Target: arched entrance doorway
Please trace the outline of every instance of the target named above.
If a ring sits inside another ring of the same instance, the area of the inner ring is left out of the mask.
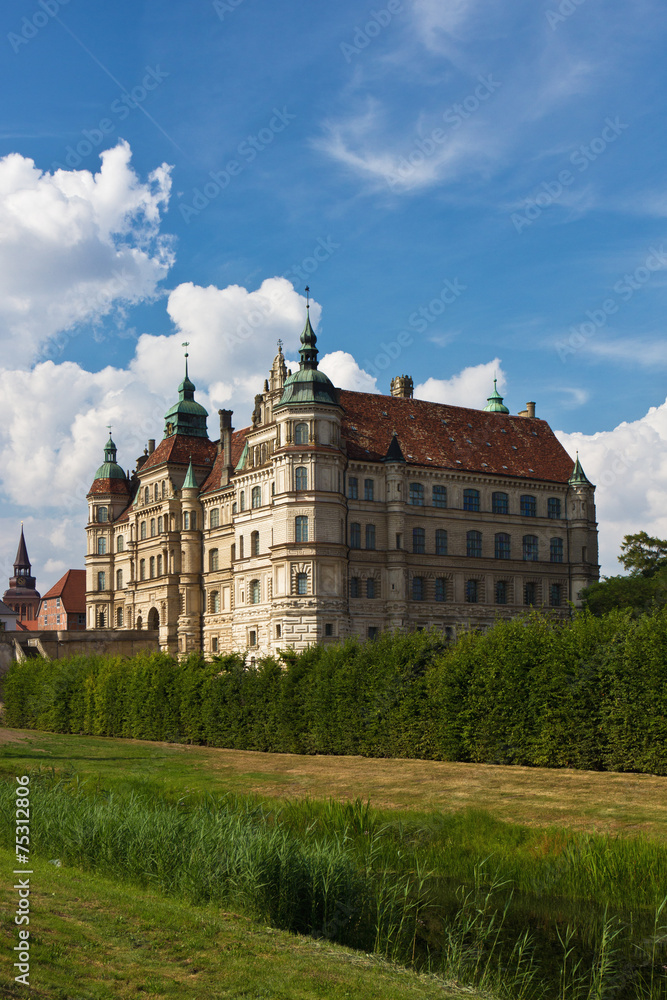
[[[159,628],[159,614],[157,608],[151,608],[148,614],[147,621],[147,628],[150,629],[155,630]]]

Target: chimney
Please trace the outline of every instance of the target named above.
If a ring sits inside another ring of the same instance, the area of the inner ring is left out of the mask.
[[[390,386],[391,395],[395,397],[408,398],[413,398],[413,381],[412,377],[403,375],[392,378]]]
[[[152,455],[155,450],[155,439],[149,439],[148,442],[148,456]]]
[[[232,473],[231,445],[232,443],[232,410],[221,409],[218,411],[220,422],[220,438],[218,446],[218,453],[223,455],[223,468],[221,480],[221,485],[226,485]]]
[[[519,416],[530,418],[535,418],[535,410],[536,404],[533,400],[529,402],[527,402],[525,410],[519,412]]]

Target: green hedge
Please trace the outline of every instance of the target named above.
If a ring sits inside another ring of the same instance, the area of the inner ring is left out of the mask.
[[[373,641],[311,647],[302,653],[284,652],[281,662],[269,656],[248,667],[240,655],[229,655],[207,662],[197,653],[179,663],[166,654],[142,654],[130,660],[116,657],[81,656],[59,661],[30,660],[12,665],[5,684],[6,724],[15,727],[85,734],[186,742],[260,751],[425,758],[492,763],[667,773],[667,609],[637,618],[622,610],[598,618],[583,612],[565,625],[536,614],[500,623],[485,633],[470,630],[451,646],[438,632],[388,633]]]

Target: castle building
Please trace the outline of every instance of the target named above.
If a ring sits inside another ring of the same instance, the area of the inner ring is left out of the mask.
[[[318,367],[316,337],[308,317],[301,338],[299,371],[288,373],[280,345],[247,427],[233,431],[230,410],[220,410],[219,441],[209,440],[206,411],[195,399],[187,365],[177,401],[166,413],[164,435],[157,447],[152,439],[130,479],[119,466],[111,437],[88,495],[86,611],[88,628],[156,629],[161,648],[174,653],[250,650],[255,655],[353,636],[374,637],[382,630],[436,626],[452,637],[461,626],[486,626],[535,606],[567,618],[582,589],[599,576],[594,488],[529,402],[519,415],[510,414],[495,386],[483,411],[414,399],[411,377],[393,378],[390,396],[339,390]]]
[[[26,629],[33,630],[38,628],[38,614],[40,602],[40,593],[35,589],[36,579],[31,572],[31,565],[24,536],[23,525],[22,525],[16,558],[13,565],[14,573],[9,580],[9,587],[5,592],[2,598],[3,603],[18,614],[17,625]]]

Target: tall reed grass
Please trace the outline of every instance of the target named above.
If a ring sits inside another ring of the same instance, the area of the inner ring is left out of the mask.
[[[609,908],[592,925],[592,940],[586,941],[577,920],[566,926],[557,914],[547,930],[550,900],[545,897],[540,913],[526,909],[514,882],[495,868],[496,856],[477,862],[464,885],[429,864],[437,858],[410,840],[415,831],[396,829],[365,803],[291,803],[280,811],[252,798],[229,795],[168,802],[151,788],[126,795],[100,790],[89,792],[75,780],[35,774],[32,783],[31,850],[39,854],[199,903],[234,906],[282,929],[326,938],[418,968],[426,968],[456,982],[475,985],[509,1000],[540,1000],[557,996],[564,1000],[656,1000],[667,995],[665,930],[661,925],[666,901],[660,904],[649,922],[645,915],[629,929]],[[0,783],[0,820],[7,842],[13,839],[12,785]],[[586,852],[569,856],[572,864],[586,869]]]

